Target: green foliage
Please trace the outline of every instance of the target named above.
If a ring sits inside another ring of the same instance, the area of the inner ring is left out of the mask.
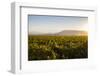
[[[88,43],[87,39],[88,40],[87,36],[29,36],[28,39],[28,60],[49,60],[53,59],[51,60],[56,59],[68,59],[83,58],[87,58],[88,56]]]

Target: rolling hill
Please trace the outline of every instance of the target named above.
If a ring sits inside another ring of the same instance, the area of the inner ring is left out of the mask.
[[[85,31],[72,30],[65,30],[55,33],[43,33],[35,32],[31,33],[33,32],[29,33],[29,35],[44,35],[57,36],[87,36],[87,32]]]
[[[78,36],[83,35],[81,36],[86,35],[87,35],[87,32],[86,31],[82,31],[72,30],[64,30],[60,32],[55,34],[56,35],[62,36],[63,34],[63,36],[66,35],[71,35],[69,36],[74,35],[76,36],[77,34]]]

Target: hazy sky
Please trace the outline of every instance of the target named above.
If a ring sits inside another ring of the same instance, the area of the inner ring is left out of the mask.
[[[54,33],[59,32],[65,30],[80,30],[87,31],[88,29],[88,24],[87,26],[88,22],[88,18],[86,17],[81,17],[67,16],[45,16],[39,15],[41,16],[37,15],[29,15],[28,18],[29,23],[28,21],[29,31],[29,33],[39,32],[42,33]]]

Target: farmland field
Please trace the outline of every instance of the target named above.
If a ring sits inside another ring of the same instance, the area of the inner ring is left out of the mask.
[[[88,58],[88,37],[86,36],[46,36],[40,35],[42,36],[38,35],[29,35],[28,38],[28,59],[29,61],[36,60],[48,60],[63,59],[75,59],[84,58]]]

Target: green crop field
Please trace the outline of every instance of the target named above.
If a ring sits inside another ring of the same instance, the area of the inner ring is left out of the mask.
[[[34,36],[30,35],[28,37],[28,59],[29,61],[36,60],[48,60],[63,59],[75,59],[84,58],[88,58],[88,37],[86,36],[44,36],[40,35],[42,36],[36,36],[38,35]]]

